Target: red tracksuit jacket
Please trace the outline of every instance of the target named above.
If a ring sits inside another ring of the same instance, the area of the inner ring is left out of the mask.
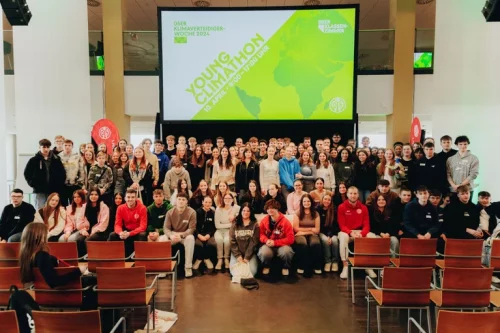
[[[347,200],[338,206],[338,223],[341,231],[350,234],[352,230],[361,230],[361,234],[364,238],[370,231],[369,215],[367,207],[358,200],[354,206]]]
[[[145,206],[138,200],[135,207],[131,209],[125,204],[120,205],[117,209],[115,222],[114,231],[118,234],[122,232],[124,228],[130,232],[130,237],[146,231],[147,225],[147,210]]]
[[[282,213],[279,213],[275,228],[271,231],[269,224],[270,224],[270,216],[266,215],[261,221],[259,225],[260,233],[260,242],[265,244],[268,239],[274,240],[275,247],[279,247],[287,245],[292,245],[294,242],[294,234],[293,230],[292,225]]]

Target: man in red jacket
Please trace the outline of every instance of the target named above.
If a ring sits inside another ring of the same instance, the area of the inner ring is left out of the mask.
[[[125,249],[127,257],[134,252],[134,241],[146,241],[147,239],[146,231],[147,225],[147,210],[140,200],[137,200],[137,195],[135,190],[129,189],[126,193],[125,199],[126,203],[125,205],[120,205],[117,209],[114,230],[109,236],[108,241],[119,241],[123,240],[125,243]]]
[[[268,214],[262,220],[259,225],[260,233],[260,242],[264,244],[258,251],[258,256],[264,266],[262,273],[264,275],[268,275],[270,270],[269,265],[274,256],[276,256],[284,262],[282,273],[283,276],[288,276],[294,253],[291,246],[294,242],[294,234],[291,222],[278,210],[282,207],[279,202],[273,199],[270,199],[265,204],[264,209]]]
[[[347,194],[348,200],[338,206],[338,222],[340,230],[341,230],[338,235],[339,241],[339,248],[341,259],[343,263],[343,269],[340,276],[341,279],[346,279],[348,273],[347,254],[348,244],[356,238],[365,237],[376,238],[375,234],[370,232],[370,226],[368,208],[358,200],[359,196],[359,190],[355,187],[349,187]],[[365,271],[369,276],[373,278],[377,277],[374,271],[370,269]]]

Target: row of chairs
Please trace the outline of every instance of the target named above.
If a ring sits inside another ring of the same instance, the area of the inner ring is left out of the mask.
[[[35,328],[37,333],[65,333],[69,332],[78,333],[101,333],[101,320],[99,311],[68,312],[57,312],[35,311],[32,312]],[[7,311],[0,311],[0,331],[3,333],[20,333],[16,312],[12,310]],[[121,332],[126,333],[126,321],[124,317],[121,317],[109,333],[117,333],[121,325]]]
[[[427,311],[427,319],[429,332],[431,331],[430,308],[431,303],[435,305],[437,318],[439,309],[445,308],[462,310],[487,311],[490,305],[495,309],[500,308],[500,291],[491,285],[491,278],[495,268],[500,268],[500,241],[494,241],[491,250],[491,268],[482,267],[482,252],[483,242],[479,240],[455,240],[449,239],[446,243],[445,254],[435,253],[436,245],[436,240],[401,239],[399,258],[391,258],[389,239],[377,239],[361,238],[355,240],[355,252],[349,251],[352,256],[347,259],[350,267],[352,302],[355,303],[354,284],[354,269],[371,269],[383,271],[383,283],[380,285],[380,273],[378,283],[366,276],[365,285],[367,304],[367,332],[370,328],[370,302],[376,302],[378,332],[381,332],[380,310],[384,308],[411,309],[420,309],[420,320],[423,309]],[[438,287],[434,268],[438,269],[440,278]],[[445,259],[436,259],[437,254]]]
[[[471,313],[466,312],[448,311],[444,310],[439,312],[437,319],[436,329],[437,333],[475,332],[488,333],[497,333],[500,326],[500,312]],[[421,326],[413,317],[408,317],[408,333],[412,333],[412,327],[416,327],[419,333],[431,333],[431,331],[426,332]]]

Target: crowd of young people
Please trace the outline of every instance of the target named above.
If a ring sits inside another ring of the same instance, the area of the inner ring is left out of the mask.
[[[146,139],[135,149],[123,139],[109,154],[105,145],[82,144],[79,152],[73,152],[73,142],[60,136],[55,138],[55,148],[48,139],[39,140],[39,151],[26,165],[24,176],[33,189],[35,207],[23,201],[23,192],[17,189],[11,193],[12,204],[5,207],[0,222],[0,242],[13,242],[29,238],[24,236],[31,221],[45,225],[47,241],[76,241],[80,255],[86,252],[86,241],[124,241],[127,255],[133,252],[134,241],[170,241],[185,248],[185,276],[190,277],[203,266],[209,270],[231,269],[240,263],[247,263],[254,276],[261,261],[263,275],[268,275],[275,257],[280,262],[282,275],[288,275],[293,264],[299,274],[338,271],[342,264],[340,278],[347,278],[346,255],[348,244],[358,237],[377,237],[390,238],[392,251],[398,253],[400,238],[407,237],[423,239],[438,238],[438,250],[442,251],[447,238],[484,239],[486,254],[491,240],[499,236],[500,203],[492,203],[489,192],[480,191],[478,204],[470,203],[479,169],[479,160],[468,150],[469,140],[466,136],[457,137],[454,142],[459,151],[451,148],[452,137],[444,136],[439,140],[443,151],[436,155],[434,139],[430,138],[413,145],[397,142],[390,148],[372,148],[368,137],[363,138],[359,148],[352,138],[343,145],[341,136],[336,132],[332,138],[317,139],[314,148],[309,137],[296,144],[287,138],[258,139],[252,136],[246,144],[240,137],[228,147],[223,137],[217,137],[215,146],[209,138],[199,145],[196,138],[166,136],[166,146],[159,140]],[[370,276],[376,276],[373,271],[367,270]]]

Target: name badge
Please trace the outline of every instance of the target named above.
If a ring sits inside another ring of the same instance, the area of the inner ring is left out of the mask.
[[[458,171],[462,170],[461,169],[461,167],[457,166],[455,170]]]
[[[273,233],[277,235],[281,234],[282,233],[278,230],[275,230]]]
[[[346,169],[350,169],[350,167],[348,166],[343,167]]]
[[[186,220],[183,220],[182,223],[184,224],[186,224],[190,221]]]
[[[101,174],[96,174],[96,177],[101,177]]]
[[[161,159],[159,158],[157,158],[158,162],[161,162]]]
[[[20,218],[20,216],[15,216],[14,218],[15,220],[19,220]]]
[[[212,221],[214,219],[210,218],[207,218],[207,221]]]
[[[431,219],[433,217],[429,214],[427,215],[426,216],[427,219]]]
[[[470,216],[468,212],[464,212],[464,217],[469,217]]]
[[[158,216],[158,218],[162,219],[166,216],[165,215],[162,215]]]
[[[420,163],[420,166],[425,166],[425,163]]]

